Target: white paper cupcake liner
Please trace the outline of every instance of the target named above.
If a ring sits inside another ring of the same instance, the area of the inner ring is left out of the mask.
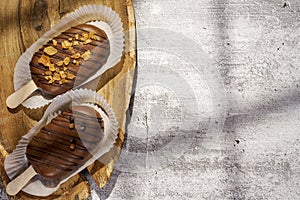
[[[17,90],[21,87],[27,83],[32,80],[31,75],[29,64],[34,54],[38,50],[51,39],[59,35],[64,31],[74,26],[85,23],[94,25],[99,28],[105,31],[107,35],[110,42],[110,54],[107,61],[94,75],[90,77],[84,82],[73,89],[75,89],[97,78],[107,70],[117,64],[121,59],[124,48],[124,35],[122,23],[120,18],[118,14],[110,8],[102,5],[88,5],[82,7],[67,15],[48,31],[40,38],[27,49],[18,60],[15,67],[14,78],[14,89]],[[54,99],[45,99],[42,95],[38,94],[31,97],[22,103],[22,105],[28,108],[33,109],[39,108],[44,106],[50,103]]]
[[[77,105],[84,105],[93,107],[98,111],[103,118],[104,124],[104,137],[99,143],[93,152],[89,152],[94,156],[89,160],[75,172],[71,175],[58,183],[53,182],[54,187],[50,187],[48,182],[46,186],[39,175],[33,179],[21,190],[29,194],[37,196],[49,196],[58,189],[61,184],[65,182],[70,178],[75,175],[98,159],[112,148],[118,136],[118,123],[114,113],[103,97],[95,92],[87,89],[77,89],[79,90],[70,91],[53,99],[53,101],[44,114],[41,120],[25,135],[21,138],[15,150],[5,159],[4,166],[8,177],[12,180],[26,169],[30,165],[25,155],[27,146],[29,144],[30,138],[34,136],[37,132],[54,118],[60,112],[69,107]]]

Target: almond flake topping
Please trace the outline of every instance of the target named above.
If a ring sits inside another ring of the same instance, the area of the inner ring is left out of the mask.
[[[64,71],[60,71],[59,73],[61,78],[66,78],[67,76],[65,72]]]
[[[52,40],[53,46],[57,46],[57,41],[54,39]]]
[[[52,76],[52,72],[51,71],[47,71],[43,74],[50,76]]]
[[[65,63],[63,61],[59,61],[55,64],[60,67],[61,66]]]
[[[66,67],[68,65],[70,61],[70,57],[65,57],[65,60],[64,58],[63,62]]]
[[[76,76],[70,73],[68,73],[67,76],[67,78],[72,80],[72,79],[76,78],[74,77]]]
[[[44,52],[49,55],[51,56],[56,54],[58,52],[57,49],[56,50],[53,46],[49,46],[45,48],[44,47]]]
[[[54,73],[53,79],[57,81],[61,80],[60,79],[60,77],[59,73]]]
[[[50,64],[50,57],[46,55],[43,55],[39,58],[38,63],[45,65],[43,66],[50,66],[51,62]]]
[[[72,55],[71,58],[75,58],[76,59],[80,58],[81,54],[80,56],[80,53],[76,53]]]
[[[70,51],[72,55],[64,58],[64,59],[59,61],[55,63],[51,63],[50,56],[55,55],[59,51],[55,48],[59,42],[54,39],[52,41],[52,46],[47,46],[49,47],[44,48],[44,54],[38,59],[38,63],[39,63],[49,68],[49,70],[42,73],[44,77],[50,84],[54,83],[58,83],[60,85],[67,82],[75,78],[76,76],[68,71],[67,67],[70,63],[70,62],[78,66],[80,63],[79,59],[87,60],[91,54],[90,50],[85,51],[83,54],[74,50],[72,46],[83,45],[89,44],[94,40],[98,40],[94,32],[91,31],[88,33],[83,32],[81,35],[75,34],[74,38],[70,37],[62,42],[61,41],[62,49],[66,49]]]
[[[88,50],[83,54],[80,56],[85,60],[87,60],[89,57],[91,53],[90,50]]]
[[[50,64],[49,69],[51,72],[55,71],[56,70],[54,64]]]
[[[55,79],[54,81],[53,77],[50,76],[49,79],[51,79],[47,82],[50,83],[54,83]]]
[[[93,30],[92,32],[91,30],[89,33],[89,38],[96,40],[97,38],[94,34]]]
[[[83,44],[87,44],[92,42],[92,40],[90,39],[86,39],[83,43]]]
[[[79,42],[77,41],[73,41],[73,45],[75,46],[79,45]]]
[[[72,46],[72,43],[67,40],[64,40],[62,43],[62,47],[63,49],[67,49]]]

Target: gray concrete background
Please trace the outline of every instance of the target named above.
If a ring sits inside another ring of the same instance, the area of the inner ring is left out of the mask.
[[[138,72],[134,103],[127,132],[127,140],[110,184],[103,190],[105,198],[113,200],[122,199],[285,199],[300,199],[300,165],[299,150],[300,128],[299,75],[300,71],[299,42],[300,33],[299,24],[300,1],[264,0],[163,0],[135,0],[135,6],[138,34]],[[175,48],[168,46],[168,41],[176,41],[176,37],[185,42],[174,43]],[[193,56],[198,56],[199,61],[192,60]],[[162,48],[161,42],[168,47]]]

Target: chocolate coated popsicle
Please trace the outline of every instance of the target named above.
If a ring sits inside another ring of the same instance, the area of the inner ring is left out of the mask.
[[[27,144],[26,154],[29,164],[28,168],[6,185],[6,192],[10,195],[16,195],[35,175],[39,174],[44,183],[52,185],[51,187],[58,183],[63,179],[71,175],[87,162],[99,148],[99,143],[104,136],[104,123],[100,114],[93,107],[81,105],[79,106],[75,106],[63,112],[53,119],[30,139],[28,146]]]
[[[32,80],[7,97],[6,101],[6,105],[10,108],[14,109],[24,101],[33,93],[38,90],[41,91],[43,96],[52,98],[67,91],[79,86],[98,71],[107,61],[110,53],[110,43],[105,32],[95,26],[87,24],[82,24],[70,28],[48,42],[33,55],[30,64],[30,68]]]
[[[75,106],[63,112],[56,117],[48,124],[44,127],[33,137],[31,139],[27,147],[26,156],[29,162],[35,171],[45,179],[54,180],[61,180],[67,177],[84,165],[92,156],[91,152],[95,149],[103,137],[104,124],[102,118],[99,113],[90,107],[84,106]]]
[[[37,87],[45,94],[51,96],[55,96],[63,93],[81,84],[102,67],[107,61],[110,51],[110,46],[108,38],[104,31],[92,25],[82,24],[67,30],[51,40],[35,53],[30,63],[31,76]]]

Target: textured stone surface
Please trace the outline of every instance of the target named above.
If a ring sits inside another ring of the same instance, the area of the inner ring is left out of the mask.
[[[135,6],[138,34],[138,74],[131,120],[128,125],[127,140],[111,183],[102,191],[108,199],[291,199],[300,199],[300,162],[299,155],[300,143],[299,64],[300,13],[299,1],[251,0],[247,1],[235,0],[192,0],[188,1],[180,0],[135,0]],[[163,49],[159,43],[170,40],[176,41],[171,32],[176,32],[183,41],[175,51],[170,45]],[[200,55],[196,65],[191,61],[191,57],[181,54],[180,48],[192,55]],[[150,38],[155,36],[151,34],[154,28],[160,28],[160,39]],[[210,61],[208,69],[202,71],[201,59]],[[219,71],[219,76],[206,73],[209,69]],[[183,125],[185,118],[189,118],[188,126]],[[195,44],[190,44],[191,39]]]

